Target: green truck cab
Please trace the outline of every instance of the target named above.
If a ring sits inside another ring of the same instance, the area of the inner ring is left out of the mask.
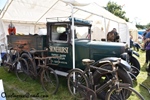
[[[86,58],[90,59],[94,59],[96,61],[106,57],[121,57],[121,54],[125,52],[126,46],[126,44],[124,43],[111,42],[103,41],[95,41],[91,40],[91,24],[82,22],[75,22],[74,25],[74,35],[75,53],[75,67],[83,69],[82,59]],[[73,68],[72,59],[73,59],[72,46],[73,45],[72,38],[72,25],[70,21],[66,21],[68,22],[47,22],[47,35],[48,35],[47,39],[49,40],[47,46],[48,44],[49,51],[50,49],[49,55],[54,56],[60,56],[60,62],[59,67],[61,67],[71,69]],[[57,63],[57,60],[53,60],[54,63]]]

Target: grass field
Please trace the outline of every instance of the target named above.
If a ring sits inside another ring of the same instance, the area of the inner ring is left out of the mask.
[[[7,73],[1,66],[0,69],[0,79],[2,79],[3,80],[5,93],[7,96],[7,100],[40,100],[74,100],[72,96],[70,94],[67,87],[67,82],[66,77],[59,76],[60,85],[59,88],[58,93],[57,91],[56,95],[49,95],[45,94],[39,82],[39,80],[29,80],[26,82],[20,82],[16,77],[14,73]],[[134,89],[135,89],[144,96],[145,100],[150,100],[150,95],[146,89],[140,86],[140,82],[141,83],[145,85],[150,88],[150,75],[148,78],[147,73],[145,70],[146,66],[144,65],[145,59],[145,52],[139,51],[140,57],[137,59],[140,61],[141,67],[141,71],[137,78],[137,81],[134,81]],[[30,95],[30,97],[29,98],[25,97],[19,97],[19,95],[24,96],[26,96]],[[0,93],[0,96],[2,96],[2,93]],[[17,96],[18,94],[18,97],[14,97]]]

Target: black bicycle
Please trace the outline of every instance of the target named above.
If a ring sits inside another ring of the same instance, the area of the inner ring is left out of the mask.
[[[34,49],[30,51],[30,54],[32,55],[26,54],[28,53],[24,53],[20,56],[23,58],[28,62],[29,70],[29,75],[32,79],[36,79],[40,78],[40,81],[43,88],[46,92],[50,94],[54,94],[58,91],[59,83],[58,77],[54,70],[50,67],[52,65],[52,61],[50,60],[54,59],[58,59],[58,65],[59,63],[59,57],[53,57],[44,55],[44,53],[46,53],[49,51],[47,50],[38,50]]]
[[[79,99],[90,100],[95,100],[99,99],[106,100],[133,100],[131,99],[140,100],[144,100],[144,99],[141,94],[140,94],[131,87],[130,84],[126,83],[121,83],[118,77],[118,75],[117,70],[118,72],[117,64],[119,64],[121,60],[119,58],[117,61],[113,62],[109,61],[103,61],[98,63],[103,63],[103,65],[101,66],[111,66],[112,68],[112,70],[109,70],[104,67],[98,67],[92,65],[90,64],[94,63],[94,60],[87,59],[83,59],[82,61],[85,66],[86,64],[86,66],[85,70],[81,71],[83,70],[76,68],[71,70],[68,75],[67,78],[68,78],[67,85],[68,83],[68,88],[71,94],[75,97]],[[101,84],[95,85],[94,82],[92,73],[91,69],[97,69],[95,70],[99,72],[99,75],[102,75],[108,73],[112,75],[112,78],[105,82],[105,84]],[[101,95],[103,95],[104,98],[98,97]],[[87,92],[87,90],[89,91],[91,92]]]
[[[22,81],[25,81],[27,79],[28,75],[28,65],[26,60],[20,57],[21,54],[24,50],[23,49],[26,44],[20,44],[18,45],[15,46],[17,47],[13,47],[15,48],[8,46],[10,47],[6,46],[5,45],[6,50],[6,54],[2,57],[2,65],[5,71],[10,72],[15,72],[18,79]]]

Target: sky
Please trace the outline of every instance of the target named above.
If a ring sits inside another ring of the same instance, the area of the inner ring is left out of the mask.
[[[112,1],[117,3],[118,5],[122,5],[123,7],[123,9],[122,10],[126,12],[125,16],[130,19],[129,20],[129,21],[135,23],[143,25],[145,25],[149,23],[150,23],[150,20],[147,19],[150,19],[150,14],[146,13],[149,12],[149,0],[95,0],[93,1],[97,1],[101,2],[101,6],[106,6],[108,2],[108,1]],[[5,4],[7,0],[0,0],[0,9],[2,9]]]
[[[108,1],[112,1],[118,3],[116,4],[121,5],[123,6],[122,10],[126,12],[125,16],[130,19],[129,20],[129,21],[135,23],[142,24],[140,25],[145,25],[149,23],[150,23],[150,14],[146,13],[149,12],[149,0],[99,0],[102,4],[102,6],[106,6],[108,2]]]
[[[3,8],[7,0],[0,0],[0,9],[4,9]]]

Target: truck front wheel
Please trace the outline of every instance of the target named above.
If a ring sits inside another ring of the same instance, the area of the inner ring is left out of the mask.
[[[137,77],[140,72],[140,64],[138,60],[134,57],[130,57],[130,61],[131,69],[132,69],[131,73]]]

